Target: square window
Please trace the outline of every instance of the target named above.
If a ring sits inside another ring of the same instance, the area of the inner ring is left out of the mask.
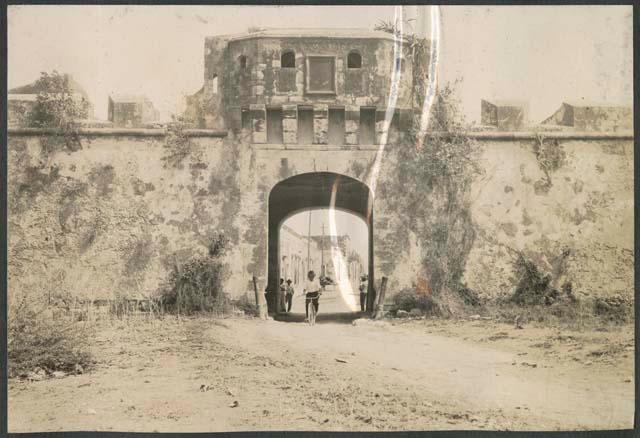
[[[335,60],[333,57],[319,56],[311,56],[307,58],[307,93],[331,94],[335,94]]]

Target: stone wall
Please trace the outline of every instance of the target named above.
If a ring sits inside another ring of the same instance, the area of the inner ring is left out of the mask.
[[[482,163],[485,175],[476,182],[472,195],[472,212],[479,232],[467,263],[465,278],[471,288],[489,296],[512,293],[515,287],[515,280],[511,262],[514,258],[513,250],[522,251],[539,265],[553,271],[554,260],[558,260],[564,249],[569,250],[560,283],[571,282],[574,291],[583,296],[597,296],[621,293],[629,297],[633,295],[634,263],[633,253],[634,233],[633,139],[621,137],[591,139],[559,136],[545,139],[541,148],[539,139],[533,138],[504,141],[489,140],[483,143]],[[551,161],[545,156],[545,147],[554,152]],[[552,166],[543,164],[555,161]]]
[[[259,277],[263,289],[267,277],[269,193],[278,182],[302,173],[328,171],[351,177],[371,186],[377,147],[346,148],[325,146],[252,145],[248,137],[235,137],[209,131],[191,131],[185,159],[175,165],[165,159],[174,152],[162,130],[86,130],[81,136],[82,149],[68,148],[63,139],[45,131],[11,130],[8,145],[8,180],[9,293],[47,293],[50,289],[98,299],[118,295],[152,295],[160,289],[172,263],[205,252],[210,233],[223,230],[231,239],[233,249],[226,258],[231,274],[224,287],[234,297],[252,290],[251,276]],[[590,296],[620,293],[630,297],[633,292],[633,141],[630,136],[606,135],[553,134],[542,142],[535,135],[524,133],[518,135],[494,133],[489,135],[475,134],[481,144],[483,173],[472,189],[472,215],[478,231],[463,276],[469,287],[488,297],[512,293],[515,286],[512,264],[514,251],[522,251],[543,263],[552,263],[564,249],[570,250],[562,281],[571,281],[575,292]],[[389,295],[419,280],[421,249],[413,236],[397,247],[385,247],[395,217],[412,214],[411,209],[391,212],[384,197],[375,198],[373,226],[374,267],[377,281],[384,275],[389,276]],[[385,159],[380,170],[385,173]]]
[[[10,135],[8,156],[9,180],[8,231],[10,292],[44,291],[50,288],[78,296],[100,298],[118,295],[154,294],[163,282],[172,263],[206,251],[207,237],[214,230],[225,229],[237,244],[239,237],[233,225],[238,211],[239,184],[237,180],[237,146],[219,137],[193,137],[190,153],[178,167],[167,166],[163,160],[169,151],[165,149],[163,132],[142,133],[131,130],[131,134],[104,134],[83,136],[81,150],[69,153],[61,142],[51,151],[50,137],[27,135]]]

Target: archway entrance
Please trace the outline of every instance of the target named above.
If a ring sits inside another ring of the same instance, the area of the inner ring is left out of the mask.
[[[373,219],[372,196],[369,188],[363,183],[351,177],[330,172],[314,172],[297,175],[284,180],[275,185],[269,197],[268,260],[268,287],[267,300],[270,312],[276,313],[276,294],[278,289],[281,272],[280,239],[281,228],[285,220],[297,213],[317,209],[330,209],[346,211],[358,216],[365,221],[368,231],[368,262],[369,292],[367,296],[366,311],[372,311],[375,298],[373,291],[374,278],[373,259]]]

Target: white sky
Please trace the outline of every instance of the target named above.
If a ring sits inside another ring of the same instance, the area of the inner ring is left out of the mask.
[[[346,234],[350,236],[352,248],[358,252],[363,260],[368,260],[368,230],[364,220],[350,213],[338,210],[335,210],[335,235],[341,235]],[[329,209],[316,209],[295,214],[286,220],[283,224],[289,226],[301,235],[307,235],[309,227],[309,214],[311,211],[311,235],[322,235],[322,225],[324,224],[325,235],[331,235]]]
[[[277,27],[360,27],[372,29],[379,19],[392,20],[394,11],[393,6],[67,6],[30,5],[8,7],[8,88],[28,84],[38,78],[40,72],[54,69],[72,74],[85,88],[94,104],[97,118],[106,118],[107,98],[110,93],[140,93],[148,96],[165,117],[175,111],[180,95],[197,91],[202,86],[204,37],[209,35],[244,32],[250,26]],[[480,98],[523,99],[530,101],[530,118],[537,123],[558,108],[562,100],[610,101],[616,103],[632,104],[632,6],[446,6],[442,8],[442,50],[440,68],[442,82],[463,78],[460,90],[464,113],[470,121],[479,119]],[[429,7],[405,7],[405,16],[429,17]]]

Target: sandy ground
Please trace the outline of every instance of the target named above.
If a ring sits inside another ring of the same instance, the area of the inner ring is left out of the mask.
[[[447,429],[556,430],[632,428],[634,407],[633,346],[633,325],[590,331],[573,331],[528,326],[520,331],[509,325],[483,320],[388,320],[380,322],[359,319],[357,314],[336,312],[344,307],[344,301],[328,292],[322,299],[318,324],[313,328],[304,323],[302,300],[296,300],[292,315],[281,321],[262,321],[251,318],[210,319],[206,318],[152,320],[134,319],[104,323],[95,341],[96,368],[85,374],[35,382],[9,381],[9,431],[14,432],[73,430],[100,431],[160,431],[333,430],[423,430]]]

